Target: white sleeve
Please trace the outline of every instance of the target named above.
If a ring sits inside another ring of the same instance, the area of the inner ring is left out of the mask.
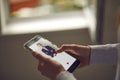
[[[90,64],[117,64],[118,56],[118,52],[117,47],[120,46],[120,44],[108,44],[104,45],[94,45],[89,47],[91,47],[91,51]]]
[[[56,80],[77,80],[72,73],[66,72],[68,71],[64,71],[60,73],[56,78]]]

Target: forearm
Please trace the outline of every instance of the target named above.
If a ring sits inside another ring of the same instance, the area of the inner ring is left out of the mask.
[[[105,45],[98,45],[90,46],[91,48],[91,53],[90,60],[90,64],[117,64],[118,55],[118,51],[117,47],[120,46],[120,44],[107,44]]]

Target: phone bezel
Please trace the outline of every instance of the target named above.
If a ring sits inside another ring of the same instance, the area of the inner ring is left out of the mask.
[[[35,36],[24,44],[24,47],[31,51],[34,51],[28,47],[37,41],[42,37],[38,35],[37,35]]]
[[[71,65],[67,71],[71,72],[71,73],[79,66],[80,62],[77,58],[76,61]]]

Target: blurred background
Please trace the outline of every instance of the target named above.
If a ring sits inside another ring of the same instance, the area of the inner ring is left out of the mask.
[[[99,44],[116,43],[120,41],[120,1],[118,0],[0,0],[0,80],[50,80],[40,74],[37,69],[37,60],[28,52],[22,47],[24,43],[35,35],[40,35],[49,40],[55,44],[59,47],[63,44],[75,44],[88,45]],[[77,69],[74,73],[74,75],[80,80],[114,80],[116,66],[110,65],[93,65],[85,68]]]

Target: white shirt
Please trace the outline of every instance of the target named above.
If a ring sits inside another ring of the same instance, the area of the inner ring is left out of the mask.
[[[117,64],[117,71],[115,80],[120,80],[120,75],[119,77],[120,73],[120,59],[119,57],[119,61],[118,58],[119,56],[120,58],[120,54],[118,54],[119,49],[120,51],[120,44],[107,44],[105,45],[98,45],[90,46],[91,48],[91,54],[90,61],[90,65],[95,64]],[[57,76],[56,80],[77,80],[72,73],[70,73],[66,71],[63,72],[62,72]]]

